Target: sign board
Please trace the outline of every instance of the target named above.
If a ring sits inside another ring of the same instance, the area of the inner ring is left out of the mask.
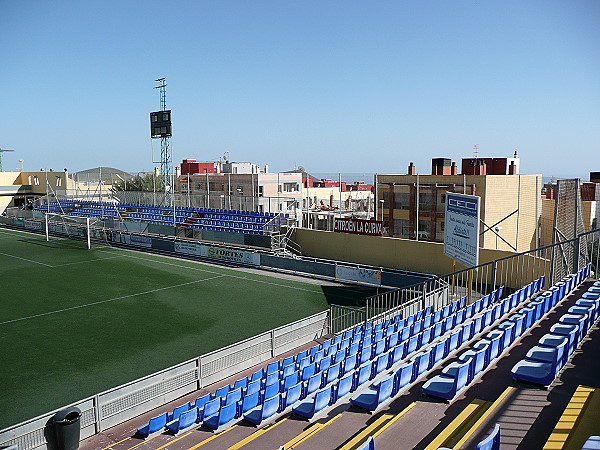
[[[373,284],[381,285],[381,271],[372,269],[348,267],[336,265],[336,278],[343,280],[348,280]]]
[[[203,253],[202,256],[220,260],[253,265],[260,265],[260,254],[238,250],[219,247],[207,246],[202,246]]]
[[[43,229],[42,222],[35,220],[25,220],[24,223],[25,228],[36,230],[41,230]]]
[[[444,238],[444,254],[453,259],[468,267],[476,266],[479,262],[479,238],[480,206],[480,197],[476,196],[446,192],[446,199],[445,221]]]
[[[382,221],[347,218],[334,218],[334,231],[337,232],[377,236],[383,235],[383,223]]]
[[[171,110],[167,110],[163,111],[150,112],[151,138],[157,138],[172,137]]]
[[[125,243],[137,246],[148,248],[152,248],[152,239],[149,237],[133,235],[123,235],[123,240]]]
[[[194,256],[202,256],[203,252],[203,246],[199,244],[194,243],[182,242],[174,242],[174,248],[175,252],[182,253]]]

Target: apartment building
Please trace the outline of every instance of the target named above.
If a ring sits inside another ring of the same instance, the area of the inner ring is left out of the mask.
[[[411,163],[406,174],[376,175],[377,199],[377,220],[383,220],[389,236],[438,242],[443,242],[446,191],[480,196],[481,200],[480,244],[482,248],[522,251],[536,248],[539,240],[538,225],[542,210],[540,195],[542,184],[542,175],[523,175],[518,173],[519,162],[516,154],[514,158],[468,158],[462,161],[463,174],[459,174],[457,165],[447,158],[432,159],[432,174],[417,174],[416,167]]]

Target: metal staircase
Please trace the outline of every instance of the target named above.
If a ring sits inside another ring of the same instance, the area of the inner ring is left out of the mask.
[[[293,241],[290,237],[294,231],[296,227],[293,225],[287,227],[285,233],[281,233],[281,228],[279,233],[273,233],[271,236],[271,248],[274,253],[279,256],[284,256],[296,258],[301,256],[301,249],[300,245]]]

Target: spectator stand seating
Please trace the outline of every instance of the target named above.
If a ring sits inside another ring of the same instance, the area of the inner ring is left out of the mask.
[[[575,274],[567,277],[547,291],[534,299],[530,300],[515,313],[512,312],[520,305],[524,304],[529,297],[540,289],[543,283],[539,283],[537,289],[529,289],[531,285],[527,286],[504,300],[493,308],[500,308],[501,312],[506,313],[493,323],[498,325],[482,339],[475,343],[454,362],[445,367],[441,374],[427,381],[422,388],[423,394],[438,397],[448,401],[452,400],[469,387],[474,380],[479,377],[498,359],[503,355],[514,342],[518,338],[536,324],[585,278],[589,272],[589,265]]]
[[[511,372],[513,379],[548,386],[556,379],[564,366],[591,328],[597,321],[600,313],[600,290],[596,290],[593,285],[582,297],[576,301],[574,306],[570,307],[567,313],[562,315],[556,324],[551,327],[550,332],[540,338],[538,344],[531,348],[524,359],[516,363]]]
[[[338,405],[353,397],[356,405],[369,410],[378,410],[431,370],[436,365],[455,354],[464,344],[489,330],[494,324],[507,322],[503,317],[542,288],[545,279],[541,278],[503,300],[501,287],[470,305],[462,298],[435,311],[430,307],[404,319],[399,315],[377,323],[363,323],[309,349],[271,363],[250,375],[176,408],[168,415],[161,429],[162,419],[154,418],[137,431],[142,438],[167,429],[176,432],[188,424],[189,417],[196,417],[195,425],[202,425],[217,432],[222,431],[241,420],[260,426],[269,423],[290,412],[310,421],[316,420]],[[540,311],[532,306],[528,314],[515,313],[502,328],[512,343],[514,330],[522,327]],[[480,346],[499,350],[505,341],[503,333],[489,337],[489,343]],[[550,290],[563,295],[575,285],[571,282]],[[198,411],[182,418],[183,413],[194,409]],[[551,303],[541,298],[536,300],[543,305]],[[165,427],[179,419],[179,424]],[[472,351],[476,353],[482,348],[474,347]]]
[[[125,203],[99,202],[76,200],[56,200],[34,208],[38,211],[97,218],[102,219],[116,219],[167,225],[176,225],[189,228],[250,234],[268,234],[272,230],[277,231],[282,221],[289,220],[289,214],[206,208],[182,207],[169,208],[165,206]]]

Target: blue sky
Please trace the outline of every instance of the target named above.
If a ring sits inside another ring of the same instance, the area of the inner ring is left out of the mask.
[[[474,143],[479,145],[481,156],[511,156],[516,149],[522,159],[522,173],[583,177],[600,169],[600,7],[597,0],[465,1],[153,1],[66,1],[0,0],[0,64],[3,84],[1,94],[0,147],[17,150],[4,156],[4,170],[14,170],[23,158],[25,169],[53,168],[74,171],[104,165],[131,171],[149,170],[153,166],[148,114],[160,106],[154,79],[167,77],[167,106],[173,110],[173,150],[175,163],[186,157],[210,161],[229,151],[233,160],[269,164],[272,170],[290,170],[297,163],[311,172],[358,172],[403,173],[412,160],[420,173],[429,173],[432,157],[472,157]]]

